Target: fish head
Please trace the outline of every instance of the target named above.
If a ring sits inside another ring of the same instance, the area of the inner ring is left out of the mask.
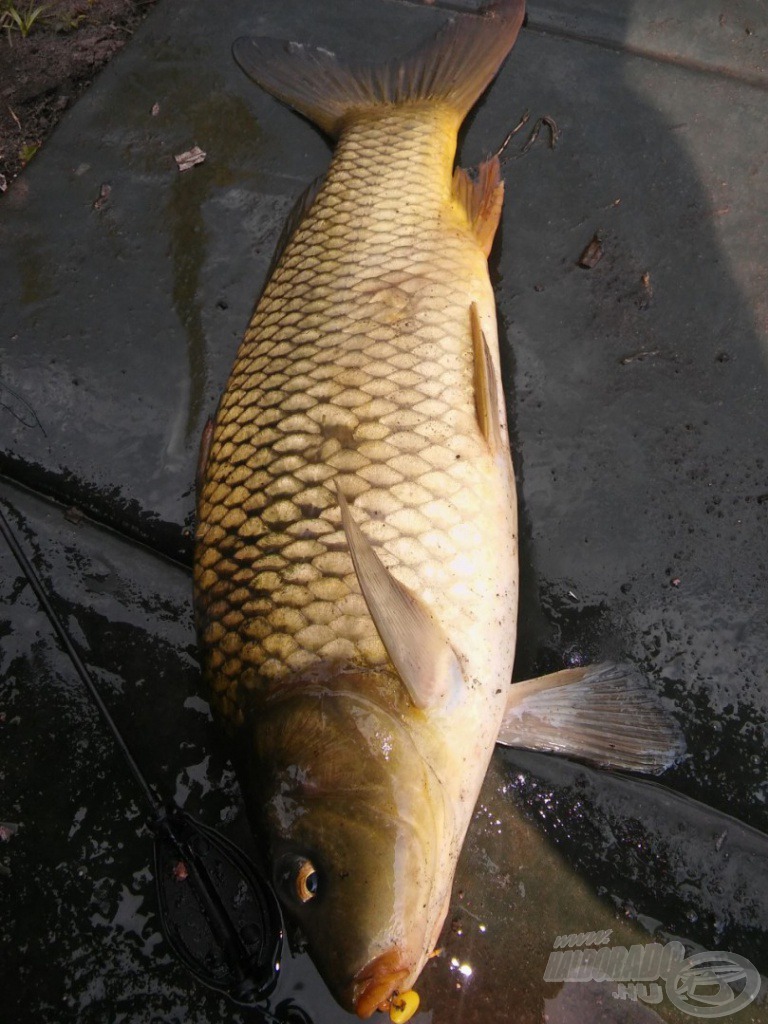
[[[341,1006],[365,1018],[394,994],[410,988],[434,947],[448,907],[454,860],[445,853],[453,844],[452,822],[439,781],[415,743],[407,716],[419,715],[404,696],[400,682],[384,673],[346,672],[334,679],[335,686],[313,681],[286,686],[251,717],[248,735],[251,751],[247,782],[251,816],[268,853],[276,892],[288,916],[299,922],[316,966]]]

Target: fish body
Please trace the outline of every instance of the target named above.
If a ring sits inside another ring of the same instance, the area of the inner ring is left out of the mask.
[[[247,690],[328,663],[380,669],[391,663],[359,587],[343,528],[336,488],[342,489],[358,524],[394,576],[424,600],[465,662],[472,707],[509,680],[514,647],[517,583],[515,494],[507,444],[494,454],[479,428],[475,406],[470,308],[475,302],[497,375],[498,359],[494,301],[484,254],[451,185],[457,121],[427,107],[360,123],[342,137],[323,185],[265,289],[242,344],[219,409],[201,498],[198,537],[198,586],[210,622],[203,635],[222,713],[236,717]],[[500,400],[494,411],[505,439],[505,411]],[[492,701],[499,716],[503,702]]]
[[[403,702],[400,715],[420,756],[436,775],[445,814],[433,857],[443,856],[426,921],[433,946],[445,902],[445,878],[451,876],[499,727],[512,668],[517,600],[516,501],[507,447],[493,454],[480,430],[475,407],[470,307],[476,304],[497,374],[495,311],[486,258],[451,185],[457,121],[427,107],[363,122],[343,136],[324,184],[281,260],[251,321],[219,410],[200,505],[197,585],[208,623],[202,635],[218,710],[235,725],[243,725],[249,707],[307,674],[314,680],[344,672],[392,672],[392,665],[358,583],[341,520],[337,486],[386,568],[427,606],[458,654],[466,683],[448,706],[428,714]],[[494,411],[506,438],[502,403]]]
[[[196,608],[204,667],[218,715],[233,739],[255,827],[267,845],[277,892],[307,933],[311,954],[340,1002],[364,1018],[412,985],[435,946],[446,914],[456,862],[507,706],[514,653],[518,587],[516,502],[501,382],[494,299],[486,262],[503,202],[497,159],[483,163],[476,176],[454,169],[457,131],[513,43],[522,20],[523,2],[508,0],[490,16],[461,19],[412,57],[373,69],[343,65],[324,52],[254,40],[236,44],[236,57],[258,82],[338,137],[330,168],[306,207],[260,298],[236,358],[203,459],[195,558]]]

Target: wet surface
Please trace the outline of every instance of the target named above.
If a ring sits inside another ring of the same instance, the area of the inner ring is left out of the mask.
[[[261,1021],[260,1013],[235,1010],[228,1000],[201,987],[177,961],[162,934],[153,875],[153,843],[143,799],[84,688],[6,546],[0,552],[2,588],[2,632],[0,722],[3,738],[3,818],[12,832],[0,847],[0,873],[6,925],[1,938],[4,970],[17,981],[4,990],[4,1019],[22,1022],[43,1019],[93,1021],[113,1020]],[[216,828],[255,858],[234,777],[218,745],[199,681],[186,570],[85,521],[72,525],[63,510],[3,484],[0,493],[4,511],[47,588],[56,580],[55,607],[137,762],[161,799],[169,798],[205,825]],[[285,969],[268,1005],[274,1009],[300,994],[311,1009],[334,1007],[304,956],[293,970]]]
[[[419,987],[425,1010],[418,1021],[538,1020],[553,1000],[564,1014],[588,1012],[608,1021],[644,1018],[597,1015],[606,989],[547,983],[542,978],[556,935],[611,927],[614,945],[679,935],[701,947],[737,950],[757,964],[767,964],[764,872],[768,839],[737,821],[649,783],[611,776],[541,755],[503,751],[493,760],[459,870],[441,957],[428,966]],[[173,956],[162,934],[152,873],[152,842],[142,797],[11,555],[3,548],[0,558],[3,585],[2,704],[5,816],[17,829],[0,848],[3,892],[11,926],[3,931],[3,961],[18,984],[5,992],[7,1019],[23,1022],[51,1013],[61,1020],[102,1021],[108,1012],[117,1020],[261,1021],[260,1011],[241,1009],[198,985]],[[4,483],[0,489],[3,508],[47,588],[56,587],[54,604],[137,761],[161,798],[172,796],[178,805],[255,856],[237,787],[208,714],[197,671],[186,570],[86,521],[71,523],[65,511]],[[264,1007],[285,1021],[288,1006],[302,1009],[315,1021],[354,1020],[336,1009],[305,956],[286,953],[277,990]],[[737,1019],[764,1020],[763,1011],[753,1008]]]
[[[543,135],[523,158],[508,151],[505,221],[492,256],[523,525],[521,628],[516,677],[607,657],[627,658],[642,667],[684,728],[688,758],[655,786],[538,755],[502,751],[494,762],[460,868],[445,955],[425,969],[419,1021],[653,1020],[658,1008],[607,999],[604,987],[542,981],[555,936],[614,927],[614,941],[643,941],[657,929],[703,947],[737,952],[768,972],[766,718],[766,566],[768,333],[764,92],[755,5],[698,5],[690,35],[649,0],[608,15],[595,3],[531,3],[530,26],[463,134],[460,156],[466,166],[495,148],[525,108],[554,118],[562,134],[554,152]],[[64,120],[51,142],[4,198],[0,224],[0,468],[8,476],[120,531],[67,520],[60,507],[3,483],[1,497],[141,766],[160,791],[251,849],[234,779],[210,723],[198,676],[187,567],[198,437],[213,409],[293,198],[327,165],[329,146],[309,125],[252,87],[229,59],[230,41],[247,31],[312,41],[349,53],[358,45],[359,3],[328,4],[308,27],[305,4],[231,3],[225,17],[200,3],[155,10],[135,40]],[[173,958],[160,932],[150,867],[152,846],[138,793],[9,553],[0,548],[0,728],[2,732],[0,820],[17,826],[0,845],[4,962],[9,968],[3,1010],[9,1020],[258,1021],[260,1017],[198,987]],[[404,3],[371,2],[363,52],[384,54],[408,48],[444,14]],[[291,998],[318,1022],[343,1021],[305,957],[288,957],[271,1008]],[[205,163],[180,175],[172,156],[197,144],[208,153]],[[596,234],[603,257],[588,271],[577,260]],[[754,1004],[733,1020],[767,1020]],[[112,186],[106,205],[92,209],[104,181]]]
[[[765,60],[768,28],[758,0],[744,3],[722,3],[717,0],[704,0],[697,4],[680,4],[673,8],[659,0],[645,0],[641,3],[616,4],[608,0],[573,0],[568,5],[555,0],[535,0],[529,7],[528,29],[549,32],[641,53],[657,61],[666,61],[693,69],[707,70],[739,79],[764,88],[768,85],[768,67]]]

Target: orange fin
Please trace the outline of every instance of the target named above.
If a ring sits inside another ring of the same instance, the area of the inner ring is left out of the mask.
[[[457,17],[433,38],[406,57],[373,64],[361,64],[337,59],[331,52],[320,48],[262,37],[243,37],[235,41],[233,48],[234,57],[243,70],[264,89],[309,118],[331,135],[339,134],[346,118],[382,105],[389,106],[419,102],[432,102],[451,106],[463,119],[493,78],[517,37],[524,16],[524,0],[500,0],[482,13]]]
[[[473,369],[475,405],[478,424],[492,454],[496,455],[503,448],[499,418],[498,391],[496,384],[495,370],[492,359],[480,322],[476,302],[470,305],[470,318],[472,338],[474,370]]]
[[[501,216],[504,194],[504,183],[501,179],[499,156],[493,156],[479,165],[475,177],[462,167],[456,167],[453,179],[453,194],[465,209],[470,223],[486,258],[489,256]]]

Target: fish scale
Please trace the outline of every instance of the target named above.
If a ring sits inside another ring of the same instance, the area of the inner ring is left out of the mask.
[[[357,522],[393,576],[425,600],[459,650],[480,619],[477,608],[492,588],[508,587],[497,553],[509,549],[510,517],[515,510],[510,475],[498,474],[478,425],[475,408],[469,308],[476,301],[492,352],[497,360],[493,307],[485,260],[462,204],[453,195],[451,181],[456,115],[449,109],[418,104],[347,125],[321,190],[281,258],[251,320],[218,411],[198,511],[196,576],[197,604],[207,668],[220,712],[241,723],[245,694],[322,663],[382,667],[390,662],[359,587],[341,523],[336,487],[341,487]],[[514,595],[507,594],[504,625],[514,624]],[[492,640],[487,627],[479,640]]]

